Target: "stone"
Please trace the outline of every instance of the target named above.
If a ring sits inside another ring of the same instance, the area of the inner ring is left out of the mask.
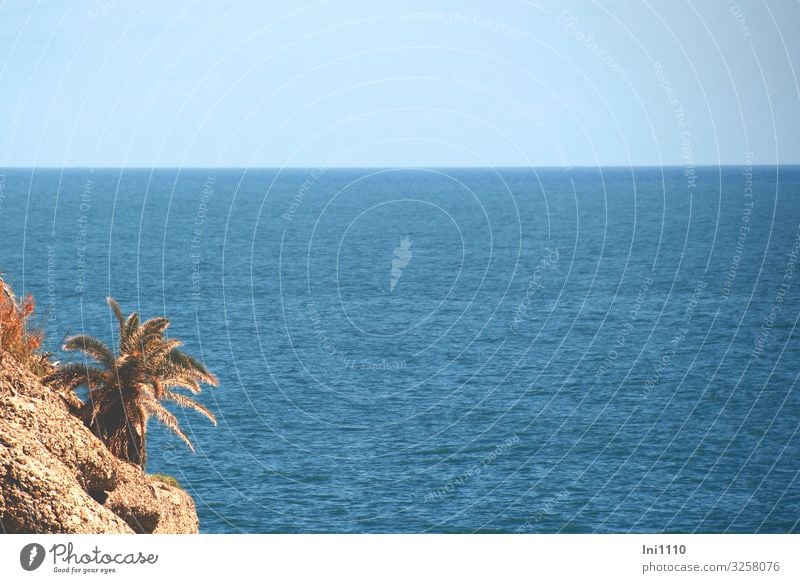
[[[186,492],[151,478],[138,467],[115,457],[74,413],[74,396],[63,396],[41,382],[7,354],[0,353],[0,533],[198,533],[199,525],[194,502]]]

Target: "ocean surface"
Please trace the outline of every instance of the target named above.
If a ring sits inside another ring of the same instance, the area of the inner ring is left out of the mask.
[[[798,317],[800,313],[800,167],[716,168],[474,169],[110,170],[0,170],[0,271],[17,292],[33,293],[47,348],[58,354],[63,337],[85,331],[111,342],[114,325],[104,298],[112,294],[126,310],[170,317],[171,331],[220,378],[219,388],[207,388],[199,398],[218,415],[218,427],[191,411],[175,410],[197,453],[151,420],[148,471],[171,474],[196,498],[202,532],[549,532],[797,532],[800,518],[800,414]]]

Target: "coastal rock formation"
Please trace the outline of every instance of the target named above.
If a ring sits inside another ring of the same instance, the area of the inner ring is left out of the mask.
[[[7,354],[0,353],[0,532],[13,533],[198,533],[198,520],[193,500],[186,492],[149,476],[136,466],[116,458],[70,410],[76,403],[41,383]]]

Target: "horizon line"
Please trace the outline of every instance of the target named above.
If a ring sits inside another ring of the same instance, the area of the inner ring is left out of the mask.
[[[748,165],[744,163],[723,163],[719,164],[695,164],[691,165],[675,164],[648,164],[626,165],[615,164],[603,165],[543,166],[500,165],[496,166],[449,166],[445,165],[427,166],[402,166],[380,165],[350,166],[328,166],[323,164],[314,166],[104,166],[0,166],[0,172],[7,170],[210,170],[317,170],[321,169],[330,170],[432,170],[449,169],[468,170],[472,169],[489,170],[561,170],[588,169],[630,169],[657,168],[668,169],[705,168],[740,168]],[[800,161],[789,163],[776,163],[748,164],[753,168],[768,168],[800,166]]]

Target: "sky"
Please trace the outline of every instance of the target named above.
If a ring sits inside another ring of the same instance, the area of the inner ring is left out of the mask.
[[[476,1],[158,2],[105,0],[33,2],[13,0],[0,5],[0,167],[77,167],[567,166],[744,164],[800,163],[800,34],[800,4],[796,0],[692,2],[671,1],[531,2],[520,0]]]

